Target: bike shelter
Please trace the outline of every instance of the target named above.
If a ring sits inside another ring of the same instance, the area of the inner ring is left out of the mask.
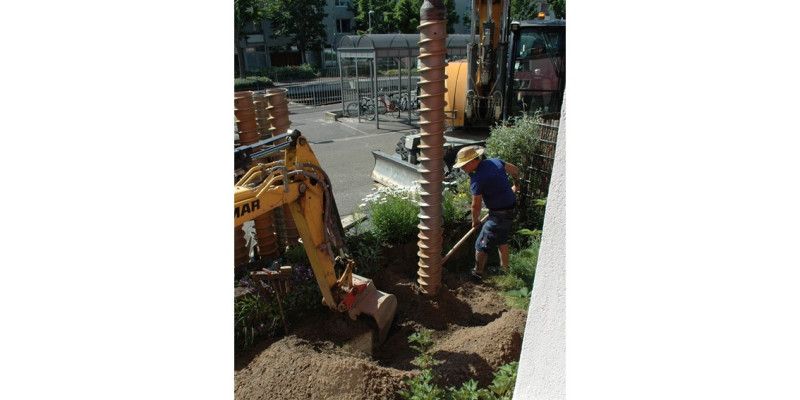
[[[340,38],[337,47],[337,56],[341,82],[342,112],[344,116],[348,104],[359,101],[363,97],[370,97],[374,106],[376,128],[380,128],[380,114],[378,110],[378,96],[380,92],[397,93],[405,93],[410,100],[417,89],[418,73],[411,74],[416,68],[419,49],[420,34],[379,34],[347,35]],[[465,58],[471,34],[453,34],[446,37],[447,60]],[[398,71],[397,75],[378,76],[379,66],[385,69],[396,66]],[[410,108],[406,110],[408,122],[412,120],[412,113]],[[361,122],[360,109],[358,118]]]

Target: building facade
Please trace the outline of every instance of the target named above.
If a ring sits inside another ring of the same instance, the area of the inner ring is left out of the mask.
[[[302,59],[299,49],[290,45],[287,38],[270,38],[273,32],[269,22],[265,20],[257,24],[253,24],[246,29],[246,37],[240,43],[244,51],[245,71],[252,72],[274,67],[293,65],[301,65]],[[318,68],[331,68],[336,67],[335,46],[341,36],[355,34],[355,21],[350,0],[327,0],[325,11],[328,15],[322,20],[326,28],[327,37],[323,51],[317,52],[307,52],[306,57],[309,63]],[[454,26],[455,34],[468,34],[470,29],[470,22],[464,18],[472,11],[472,0],[455,0],[455,10],[460,19]],[[546,1],[535,1],[539,10],[549,12],[549,6]]]

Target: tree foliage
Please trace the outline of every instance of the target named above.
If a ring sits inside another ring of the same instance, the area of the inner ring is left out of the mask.
[[[538,5],[530,0],[511,0],[511,10],[510,14],[512,20],[530,20],[536,18],[538,11]],[[565,18],[566,6],[566,0],[548,0],[553,16],[557,19]]]
[[[455,4],[454,0],[445,0],[445,5],[447,12],[447,27],[446,29],[448,34],[451,34],[455,32],[454,27],[459,21],[461,19],[455,9]]]
[[[303,63],[306,63],[305,50],[319,50],[327,38],[326,30],[322,20],[329,14],[325,13],[326,0],[271,0],[267,5],[265,18],[270,22],[273,30],[272,38],[288,38],[291,45],[296,45],[301,51]]]
[[[395,33],[398,31],[394,24],[394,13],[395,0],[353,0],[351,10],[354,14],[355,28],[357,34],[377,33]],[[370,22],[369,14],[370,10],[373,11],[372,20],[372,32],[369,32]]]
[[[234,26],[235,40],[244,37],[245,27],[249,24],[253,23],[258,24],[264,15],[265,4],[264,0],[234,0]]]
[[[558,19],[566,19],[566,0],[550,0],[549,2],[553,11],[554,17]]]
[[[420,10],[423,0],[398,0],[395,6],[393,16],[393,22],[400,33],[417,33],[420,20],[419,18]]]
[[[265,4],[264,0],[234,0],[234,25],[235,47],[237,55],[239,67],[239,76],[244,77],[244,58],[240,43],[240,39],[245,38],[245,28],[250,24],[258,24],[261,20],[264,14],[265,8]]]
[[[392,24],[398,33],[415,33],[419,32],[418,27],[420,23],[420,9],[424,0],[398,0],[394,7],[392,15]],[[444,2],[447,14],[447,26],[446,30],[448,34],[455,33],[454,26],[459,22],[460,18],[456,12],[454,0],[446,0]]]
[[[532,1],[526,0],[511,0],[511,6],[510,15],[512,20],[528,20],[535,19],[537,15],[538,11],[538,5]]]

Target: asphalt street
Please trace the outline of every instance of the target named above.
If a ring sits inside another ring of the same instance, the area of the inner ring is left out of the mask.
[[[397,143],[404,134],[418,132],[418,125],[388,117],[383,121],[379,121],[380,128],[376,127],[376,122],[363,120],[359,122],[356,118],[340,118],[336,120],[328,113],[332,111],[341,111],[341,104],[315,107],[289,103],[291,129],[299,130],[311,143],[311,147],[319,161],[322,168],[328,175],[333,186],[334,195],[339,212],[342,217],[352,214],[367,195],[375,188],[379,186],[370,176],[374,165],[373,150],[379,150],[389,154],[394,154]]]

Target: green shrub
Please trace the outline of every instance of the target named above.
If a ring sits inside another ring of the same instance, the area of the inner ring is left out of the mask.
[[[425,329],[423,331],[414,333],[410,335],[408,341],[411,345],[410,347],[416,350],[419,354],[411,363],[421,368],[422,372],[412,378],[403,381],[408,387],[408,389],[402,389],[397,393],[404,399],[412,399],[416,400],[423,399],[440,399],[445,394],[444,390],[437,385],[435,381],[439,379],[439,375],[433,368],[439,365],[439,361],[434,358],[433,341],[431,337],[433,331]]]
[[[239,347],[246,348],[254,344],[258,337],[266,335],[273,335],[280,321],[280,316],[276,305],[268,301],[263,297],[256,294],[252,294],[234,302],[235,328],[235,341]]]
[[[298,66],[289,66],[273,67],[251,71],[248,73],[255,76],[257,75],[271,78],[274,81],[281,81],[299,79],[312,79],[316,78],[320,75],[318,71],[309,65],[302,65]]]
[[[258,90],[266,88],[274,87],[273,81],[270,78],[262,76],[250,76],[252,77],[240,78],[234,78],[234,91]]]
[[[301,244],[296,244],[288,247],[288,249],[284,252],[283,257],[288,265],[310,265],[310,261],[303,245]]]
[[[506,305],[511,308],[514,308],[523,310],[527,310],[529,306],[531,295],[531,291],[528,290],[527,287],[524,286],[518,289],[506,291],[507,292],[502,293],[505,297]]]
[[[546,144],[538,138],[543,128],[540,124],[541,120],[538,113],[533,115],[526,115],[516,119],[514,126],[510,127],[497,125],[491,129],[491,134],[486,143],[487,157],[497,157],[513,164],[520,168],[520,173],[523,174],[526,166],[530,165],[536,154],[541,154],[545,150],[541,147]],[[527,226],[532,226],[536,228],[542,228],[544,219],[545,205],[541,200],[533,200],[541,195],[534,188],[523,185],[521,189],[525,191],[522,195],[523,203],[520,207],[518,221],[523,223]],[[516,183],[520,185],[519,179]]]
[[[517,233],[527,240],[527,247],[517,252],[510,252],[509,257],[509,273],[523,280],[527,287],[531,288],[533,284],[540,245],[541,231],[535,230],[521,229]]]
[[[539,121],[537,116],[524,115],[526,116],[516,119],[514,126],[510,127],[497,125],[492,128],[490,135],[486,142],[487,157],[496,157],[520,167],[526,164],[526,159],[533,156],[536,152],[540,141],[533,133],[542,129],[537,123]]]
[[[479,388],[477,382],[472,379],[463,383],[461,387],[457,389],[453,386],[443,389],[438,386],[436,382],[441,376],[433,369],[441,363],[434,356],[432,335],[433,331],[425,329],[420,332],[411,334],[408,340],[412,348],[420,354],[411,362],[422,369],[421,373],[412,378],[403,381],[408,387],[399,391],[398,394],[401,398],[418,400],[422,399],[431,400],[441,399],[454,400],[503,399],[512,399],[517,374],[518,362],[514,362],[501,366],[498,371],[494,373],[494,378],[491,385],[486,388]]]
[[[525,281],[518,277],[510,273],[503,273],[490,278],[492,283],[498,290],[503,291],[509,291],[516,290],[526,285]]]
[[[455,184],[445,187],[443,194],[443,221],[444,227],[448,232],[461,225],[465,225],[465,222],[472,223],[465,218],[471,213],[471,203],[472,197],[469,188],[469,177],[465,175],[459,177]],[[466,180],[466,186],[462,183]]]
[[[382,187],[365,198],[370,222],[376,237],[384,243],[405,243],[413,239],[417,232],[419,221],[418,215],[419,213],[418,196],[413,192],[400,188]]]
[[[381,269],[383,260],[382,250],[383,248],[381,241],[373,231],[365,231],[361,232],[355,231],[355,233],[348,232],[346,239],[348,249],[352,254],[353,259],[355,262],[355,272],[360,275],[370,278]]]
[[[261,338],[277,335],[279,327],[283,327],[277,297],[270,286],[260,286],[247,276],[238,282],[238,286],[251,289],[252,293],[234,302],[234,323],[235,343],[237,349],[245,349],[251,346]],[[303,265],[295,265],[293,273],[287,284],[292,289],[287,293],[280,296],[284,314],[289,320],[298,320],[322,309],[320,300],[321,294],[311,268]]]
[[[385,70],[380,70],[378,71],[379,75],[384,76],[397,76],[399,75],[401,71],[398,69],[387,69]],[[416,68],[415,68],[411,70],[411,75],[413,80],[418,74]],[[407,69],[403,69],[402,71],[402,78],[406,78],[408,73],[409,73]]]
[[[505,296],[507,305],[514,308],[527,309],[529,302],[537,265],[541,231],[533,231],[526,229],[522,229],[516,233],[520,236],[515,235],[515,240],[524,242],[526,247],[517,251],[513,251],[510,245],[509,263],[509,267],[507,272],[492,278],[492,282],[500,290],[505,292],[501,293]]]

